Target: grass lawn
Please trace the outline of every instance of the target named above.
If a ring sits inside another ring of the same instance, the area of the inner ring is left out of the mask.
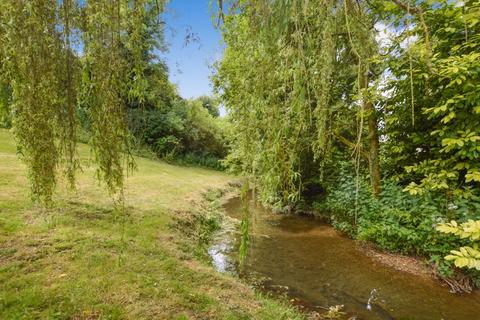
[[[138,170],[129,178],[126,195],[129,218],[123,226],[115,217],[111,200],[94,179],[94,167],[89,165],[90,160],[88,147],[80,145],[80,155],[84,171],[79,174],[77,192],[68,191],[63,182],[59,182],[54,208],[46,210],[32,204],[24,167],[16,155],[14,142],[9,131],[0,130],[0,319],[299,319],[300,315],[285,304],[260,295],[236,279],[215,272],[211,267],[179,249],[178,243],[185,235],[171,226],[176,211],[193,212],[197,209],[195,203],[201,200],[201,192],[209,188],[221,188],[234,178],[224,173],[199,168],[181,167],[137,157]]]

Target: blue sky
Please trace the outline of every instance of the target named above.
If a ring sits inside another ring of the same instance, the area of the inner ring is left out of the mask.
[[[212,72],[208,65],[217,59],[221,57],[221,36],[218,30],[215,29],[212,22],[212,11],[210,8],[210,0],[170,0],[165,12],[164,17],[166,24],[165,34],[169,50],[166,54],[162,54],[162,58],[166,61],[169,68],[169,75],[170,79],[173,83],[177,84],[180,95],[184,98],[191,98],[206,94],[211,94],[212,90],[209,78]],[[186,40],[187,34],[193,34],[195,39],[187,44]]]

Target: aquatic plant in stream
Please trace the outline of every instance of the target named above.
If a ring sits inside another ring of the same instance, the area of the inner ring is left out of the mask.
[[[344,305],[337,305],[329,307],[327,312],[321,315],[320,319],[331,320],[339,319],[346,314],[346,313],[341,310],[344,308]]]

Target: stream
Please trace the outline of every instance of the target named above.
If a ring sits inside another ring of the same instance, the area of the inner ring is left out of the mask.
[[[416,275],[394,269],[381,263],[366,255],[358,243],[339,234],[331,227],[311,217],[294,215],[280,215],[272,213],[250,200],[249,206],[250,214],[249,244],[247,254],[241,268],[238,262],[238,251],[241,236],[238,227],[241,216],[241,202],[238,197],[228,201],[224,206],[227,216],[225,226],[217,234],[209,251],[213,264],[219,271],[233,274],[247,279],[261,289],[276,295],[285,295],[295,304],[309,311],[323,312],[328,306],[343,305],[349,319],[444,319],[467,320],[480,319],[480,294],[476,293],[460,295],[450,293],[448,288],[425,275]]]

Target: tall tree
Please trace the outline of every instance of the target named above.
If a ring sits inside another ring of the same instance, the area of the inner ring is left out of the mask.
[[[252,175],[259,184],[263,200],[281,206],[298,202],[309,184],[318,182],[329,158],[332,144],[337,137],[349,147],[353,146],[357,155],[364,155],[365,129],[363,120],[368,120],[369,138],[367,158],[370,162],[372,184],[376,194],[380,194],[380,171],[377,115],[370,94],[370,59],[376,54],[374,37],[373,20],[367,8],[350,1],[329,1],[325,0],[307,1],[272,2],[271,1],[238,1],[224,18],[223,33],[227,48],[223,59],[218,68],[217,83],[236,130],[233,152],[230,157],[232,162],[241,164],[244,171]],[[358,117],[357,128],[353,130],[351,125]],[[352,121],[339,117],[348,116]]]

